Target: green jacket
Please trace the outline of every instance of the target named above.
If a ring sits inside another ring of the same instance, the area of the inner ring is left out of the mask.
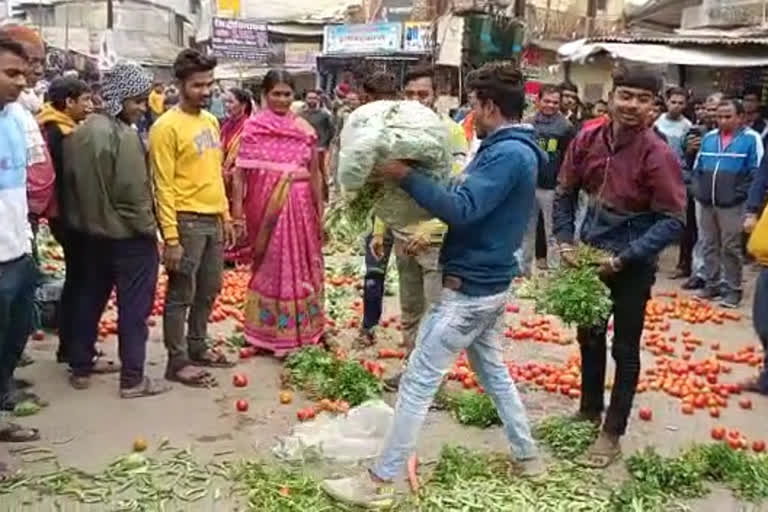
[[[63,150],[63,192],[68,208],[61,213],[69,226],[75,230],[97,236],[115,239],[124,239],[142,236],[156,237],[157,225],[154,213],[151,182],[143,146],[135,129],[123,122],[102,114],[93,114],[73,134],[66,138]]]

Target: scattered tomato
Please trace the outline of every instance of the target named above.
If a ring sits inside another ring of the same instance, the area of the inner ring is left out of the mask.
[[[765,451],[766,447],[766,443],[761,440],[757,440],[759,441],[754,441],[752,445],[752,450],[757,453],[761,453]]]
[[[279,399],[281,404],[289,404],[293,401],[293,396],[291,392],[289,391],[284,390],[279,393]]]
[[[647,408],[641,408],[639,411],[639,418],[644,421],[651,421],[653,414],[651,409]]]
[[[139,437],[134,440],[133,445],[133,451],[136,452],[142,452],[146,450],[148,446],[148,443],[145,438]]]
[[[738,401],[740,407],[744,409],[751,409],[752,407],[752,402],[749,398],[743,398]]]
[[[242,374],[238,373],[237,373],[233,375],[233,384],[235,387],[242,388],[247,386],[248,384],[248,380],[246,376]]]
[[[249,409],[249,405],[247,401],[243,399],[238,399],[235,404],[237,411],[241,412],[245,412]]]
[[[726,432],[725,428],[723,427],[716,427],[711,430],[711,437],[716,440],[721,440],[725,438]]]

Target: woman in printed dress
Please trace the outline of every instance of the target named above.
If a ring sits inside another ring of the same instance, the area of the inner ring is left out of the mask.
[[[221,142],[224,158],[222,169],[228,199],[232,205],[233,177],[235,173],[235,162],[239,152],[241,137],[246,120],[251,116],[253,109],[253,101],[252,94],[246,90],[235,88],[229,90],[225,96],[225,104],[227,112],[227,118],[221,126]],[[225,261],[229,264],[246,264],[250,262],[250,246],[244,237],[233,248],[225,250]]]
[[[232,213],[236,225],[245,226],[251,248],[252,277],[249,286],[246,312],[245,333],[247,341],[255,347],[282,357],[303,346],[318,343],[323,333],[325,320],[322,306],[324,265],[322,252],[323,178],[320,172],[315,148],[317,136],[311,125],[290,110],[295,91],[293,79],[287,72],[274,70],[265,75],[262,87],[264,108],[245,122],[237,159],[232,202]]]

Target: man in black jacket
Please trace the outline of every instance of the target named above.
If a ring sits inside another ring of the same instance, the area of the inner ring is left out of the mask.
[[[531,275],[537,231],[537,221],[540,210],[543,214],[545,236],[547,241],[547,267],[553,270],[558,264],[558,247],[553,235],[552,222],[552,213],[555,189],[559,170],[569,143],[576,134],[573,126],[560,111],[561,91],[557,86],[546,84],[540,89],[536,115],[532,118],[527,120],[535,129],[537,142],[541,149],[546,152],[548,159],[538,170],[538,174],[535,205],[530,225],[523,244],[523,254],[522,271],[523,275]]]
[[[58,362],[66,362],[68,358],[68,348],[71,344],[74,315],[72,309],[77,293],[78,283],[82,282],[82,258],[79,253],[83,245],[75,232],[67,227],[63,219],[67,207],[63,198],[63,142],[87,116],[92,110],[91,95],[87,84],[76,78],[68,77],[54,80],[49,87],[48,94],[49,102],[44,105],[37,118],[48,146],[56,176],[56,196],[60,216],[50,220],[51,232],[64,250],[65,268],[65,280],[60,300],[59,317],[59,347],[57,355]]]

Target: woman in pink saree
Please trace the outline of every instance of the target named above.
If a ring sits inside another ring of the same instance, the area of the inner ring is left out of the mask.
[[[224,156],[222,171],[228,199],[232,205],[233,183],[236,166],[235,165],[239,150],[243,131],[246,120],[251,116],[253,108],[252,96],[250,92],[242,89],[232,88],[225,94],[225,104],[227,112],[227,118],[221,126],[221,143]],[[250,262],[250,246],[247,240],[241,240],[235,246],[224,251],[225,261],[230,264],[246,264]]]
[[[287,72],[272,70],[265,76],[262,86],[266,107],[247,120],[244,127],[237,159],[232,211],[236,224],[246,225],[251,249],[252,272],[246,308],[245,332],[246,340],[255,347],[282,357],[303,346],[318,343],[324,331],[322,229],[322,176],[319,171],[316,150],[316,133],[308,123],[289,110],[294,96],[293,80]]]

